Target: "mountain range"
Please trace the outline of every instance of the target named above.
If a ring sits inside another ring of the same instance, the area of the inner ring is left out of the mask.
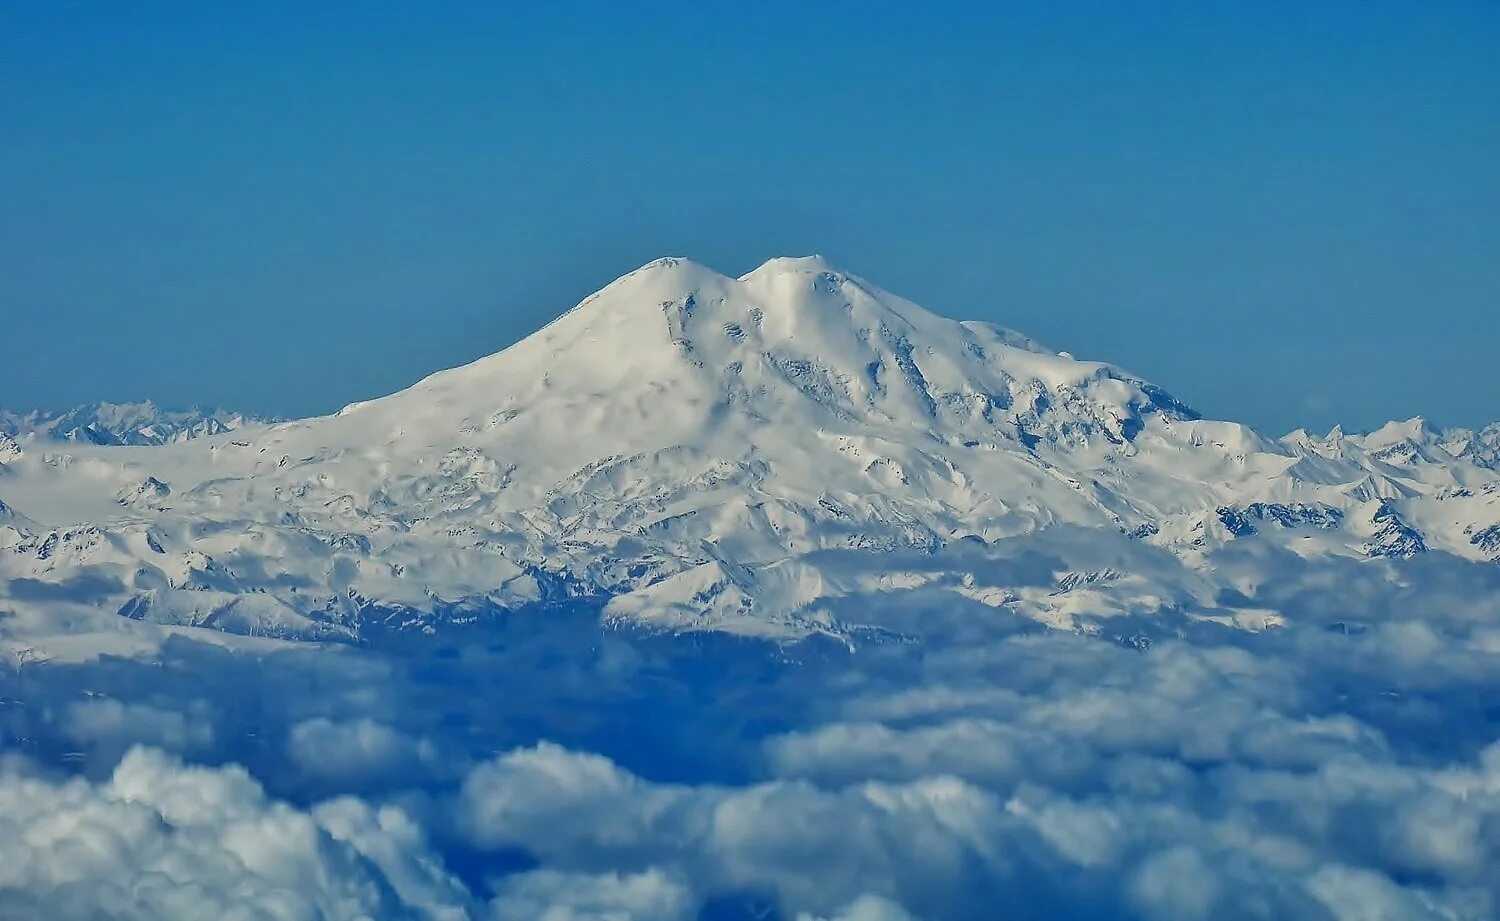
[[[145,403],[0,418],[0,606],[16,629],[47,634],[107,630],[142,622],[281,637],[350,640],[384,629],[457,630],[465,620],[547,605],[598,604],[605,619],[674,631],[708,629],[785,639],[820,632],[854,643],[871,634],[869,611],[890,603],[960,603],[1012,612],[1053,627],[1094,633],[1140,619],[1214,621],[1256,631],[1275,627],[1289,615],[1264,597],[1282,572],[1317,568],[1333,579],[1355,566],[1395,586],[1424,557],[1489,566],[1500,556],[1500,428],[1436,430],[1417,418],[1364,434],[1266,436],[1238,422],[1204,419],[1179,397],[1112,364],[1078,359],[1006,328],[947,319],[814,257],[774,259],[736,279],[684,259],[659,259],[623,276],[511,348],[329,416],[282,422],[226,413],[164,413]]]
[[[118,404],[105,402],[83,405],[62,411],[30,411],[24,413],[0,409],[0,435],[14,439],[37,438],[107,445],[158,445],[228,432],[246,426],[276,421],[273,417],[198,408],[186,410],[166,410],[149,401]]]

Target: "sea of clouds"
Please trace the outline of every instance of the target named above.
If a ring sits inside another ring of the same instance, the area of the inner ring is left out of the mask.
[[[1288,613],[1288,627],[1254,634],[1169,614],[1107,621],[1096,635],[1060,632],[948,595],[850,599],[862,622],[880,624],[850,646],[825,637],[785,646],[724,636],[666,636],[598,625],[596,608],[504,614],[429,636],[387,638],[369,645],[247,650],[177,637],[153,657],[22,663],[14,656],[0,671],[0,918],[429,919],[904,921],[911,919],[1485,919],[1500,912],[1500,571],[1433,557],[1390,570],[1291,571],[1256,602]]]

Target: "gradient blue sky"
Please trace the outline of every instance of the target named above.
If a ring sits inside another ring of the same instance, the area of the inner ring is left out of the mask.
[[[1109,359],[1151,378],[1208,414],[1268,428],[1362,426],[1420,413],[1441,424],[1474,424],[1500,416],[1500,3],[1491,2],[914,4],[556,4],[265,4],[230,14],[211,4],[11,2],[0,10],[0,404],[16,408],[144,398],[293,414],[329,411],[508,345],[617,275],[662,254],[683,254],[735,275],[774,255],[814,252],[947,315],[1001,322],[1082,356]]]

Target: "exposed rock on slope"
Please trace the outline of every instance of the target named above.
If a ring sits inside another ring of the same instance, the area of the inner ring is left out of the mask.
[[[8,462],[0,497],[30,518],[32,535],[0,560],[11,609],[118,609],[134,617],[241,628],[262,618],[273,633],[311,635],[358,631],[372,616],[433,629],[456,615],[589,596],[607,603],[606,614],[670,626],[779,634],[853,631],[861,603],[897,593],[959,597],[1066,627],[1093,629],[1106,617],[1164,611],[1262,626],[1275,618],[1233,608],[1244,587],[1272,577],[1220,565],[1232,546],[1388,567],[1431,550],[1481,562],[1495,555],[1488,533],[1500,520],[1500,486],[1486,434],[1435,433],[1417,421],[1364,435],[1266,437],[1240,424],[1204,420],[1171,394],[1111,364],[1078,360],[994,325],[949,321],[815,258],[775,259],[736,280],[683,259],[661,259],[624,276],[514,347],[338,414],[146,447],[74,445],[25,450]]]

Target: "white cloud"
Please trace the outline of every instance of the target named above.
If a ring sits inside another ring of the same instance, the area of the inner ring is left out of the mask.
[[[639,873],[622,875],[617,873],[590,875],[543,870],[513,875],[503,881],[490,907],[494,921],[684,921],[692,916],[696,901],[689,889],[658,870],[651,869]]]
[[[1156,921],[1204,921],[1221,916],[1215,912],[1221,893],[1216,873],[1197,851],[1188,846],[1176,846],[1147,858],[1135,874],[1130,886],[1130,894],[1143,915]]]
[[[872,783],[831,791],[791,780],[740,787],[651,784],[596,755],[572,752],[547,743],[509,753],[474,769],[464,783],[461,807],[472,840],[484,847],[522,847],[552,866],[579,873],[607,867],[641,869],[666,865],[705,892],[766,889],[778,892],[786,904],[831,910],[866,892],[874,878],[894,890],[929,891],[951,885],[971,863],[997,859],[991,851],[992,830],[1002,815],[998,804],[985,792],[954,778],[934,777],[900,785]]]
[[[867,895],[858,898],[829,918],[817,918],[805,913],[798,916],[798,921],[915,921],[912,915],[899,905],[886,899]]]
[[[38,761],[85,748],[92,777],[134,741],[252,768],[189,768],[159,753],[129,755],[106,782],[59,781],[12,769],[0,785],[17,805],[0,815],[0,909],[25,915],[57,904],[68,918],[100,904],[126,916],[214,914],[245,905],[277,918],[359,909],[381,917],[689,918],[726,900],[785,919],[977,919],[1058,915],[1090,921],[1129,915],[1148,921],[1265,917],[1337,921],[1389,917],[1494,918],[1500,908],[1500,751],[1493,720],[1500,655],[1466,589],[1433,593],[1435,609],[1410,609],[1381,598],[1352,570],[1349,607],[1361,609],[1356,631],[1296,625],[1255,636],[1184,622],[1149,645],[1018,628],[1004,614],[935,610],[933,627],[904,611],[912,641],[865,643],[852,653],[815,646],[778,651],[744,640],[649,637],[573,624],[505,622],[503,643],[467,642],[462,656],[402,663],[398,654],[320,658],[315,683],[290,652],[249,665],[218,653],[189,676],[165,674],[191,693],[173,698],[157,669],[142,669],[136,689],[121,663],[28,669],[26,706],[6,706],[0,727],[31,740]],[[255,707],[222,707],[221,698],[253,693]],[[105,688],[110,696],[80,701],[78,687]]]
[[[12,765],[0,776],[0,915],[23,915],[45,905],[47,918],[295,919],[415,916],[445,917],[438,905],[405,902],[379,864],[331,833],[315,816],[267,798],[259,784],[240,768],[197,768],[155,750],[136,748],[125,756],[109,781],[96,786],[80,779],[54,781],[22,772]],[[420,845],[417,838],[397,836],[384,845],[388,851]],[[408,862],[424,859],[409,852],[400,858]]]
[[[403,771],[415,771],[434,759],[431,743],[415,739],[368,718],[337,721],[320,717],[301,722],[292,727],[288,739],[288,753],[301,770],[310,777],[349,784],[388,776]]]
[[[356,798],[347,796],[315,806],[311,813],[319,825],[335,840],[347,843],[377,868],[404,904],[423,911],[436,921],[457,921],[468,916],[463,907],[469,900],[468,892],[461,883],[446,872],[431,851],[423,829],[402,810],[390,806],[374,807]]]
[[[115,750],[116,757],[134,744],[150,745],[178,752],[204,751],[215,743],[211,712],[198,700],[178,709],[96,698],[72,703],[63,711],[62,730],[73,741],[82,745]]]
[[[1366,870],[1331,865],[1319,871],[1308,880],[1307,888],[1335,921],[1432,921],[1454,917],[1420,894],[1403,889],[1381,874]],[[1482,915],[1465,913],[1457,917],[1482,917]],[[1482,907],[1476,903],[1469,908]]]

